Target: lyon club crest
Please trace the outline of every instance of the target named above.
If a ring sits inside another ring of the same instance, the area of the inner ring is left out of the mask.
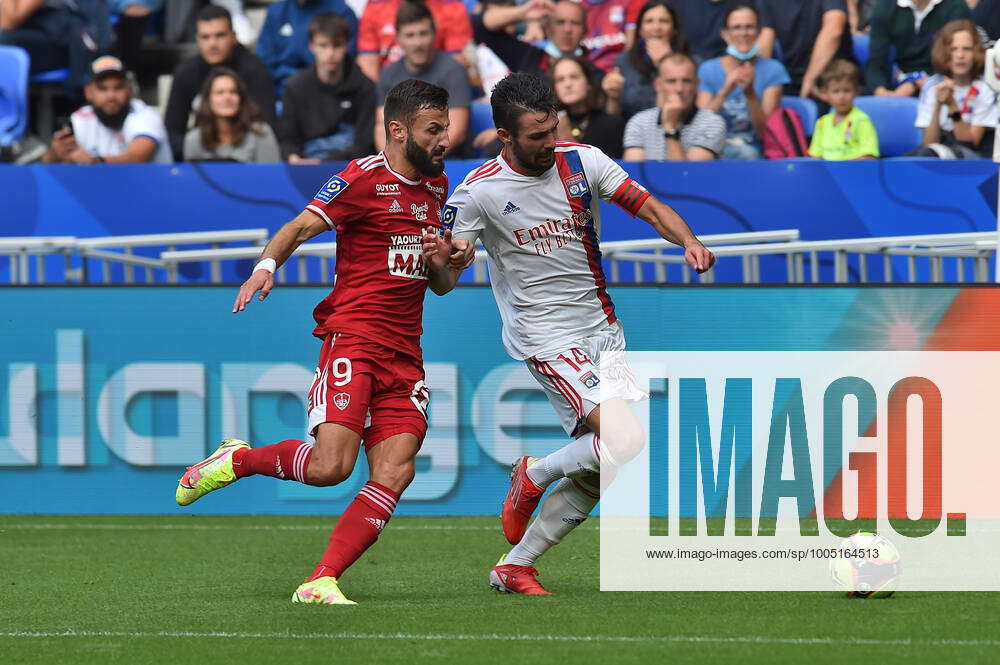
[[[343,392],[341,392],[334,395],[334,403],[336,407],[342,411],[346,409],[349,404],[350,400],[350,395]]]

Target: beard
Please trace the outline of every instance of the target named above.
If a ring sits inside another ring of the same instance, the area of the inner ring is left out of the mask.
[[[411,135],[408,135],[405,145],[405,155],[408,161],[424,175],[430,177],[436,177],[442,174],[444,170],[444,161],[434,162],[432,157],[444,154],[444,148],[438,148],[432,153],[422,148],[415,143]]]
[[[510,144],[516,160],[525,168],[536,171],[540,174],[552,167],[554,163],[554,149],[532,154],[522,150],[516,139]]]
[[[120,131],[122,128],[130,110],[130,103],[125,103],[120,110],[113,114],[107,113],[98,107],[94,106],[94,112],[101,124],[115,131]]]

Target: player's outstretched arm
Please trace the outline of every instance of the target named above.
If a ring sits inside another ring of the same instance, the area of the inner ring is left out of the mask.
[[[439,235],[435,228],[426,228],[422,238],[423,256],[429,267],[429,286],[436,295],[444,295],[453,289],[463,271],[474,260],[475,252],[473,244],[464,238],[452,239],[451,230],[446,230],[443,236]]]
[[[716,258],[714,254],[701,243],[681,216],[670,206],[650,196],[646,200],[638,211],[637,216],[650,223],[661,237],[684,248],[686,261],[697,273],[704,273],[714,265]]]
[[[329,229],[325,221],[317,214],[305,209],[296,218],[282,226],[265,247],[259,258],[252,275],[242,285],[234,303],[233,314],[243,311],[256,292],[260,291],[259,299],[263,301],[274,286],[274,271],[285,262],[302,243]]]

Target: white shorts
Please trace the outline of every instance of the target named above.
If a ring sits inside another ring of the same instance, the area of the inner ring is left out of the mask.
[[[619,397],[628,401],[640,401],[648,396],[639,388],[624,359],[625,339],[621,324],[616,322],[585,337],[569,343],[563,348],[538,354],[525,361],[528,369],[544,390],[568,435],[575,438],[588,431],[585,418],[601,403],[602,398]],[[604,367],[602,363],[616,365]]]

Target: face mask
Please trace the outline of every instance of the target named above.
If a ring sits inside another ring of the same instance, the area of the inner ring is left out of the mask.
[[[760,49],[759,45],[754,45],[748,52],[741,52],[733,46],[729,45],[726,50],[727,54],[741,61],[748,61],[754,58],[759,53]]]
[[[554,58],[558,58],[564,55],[550,40],[543,43],[543,48],[544,52]],[[584,51],[579,46],[571,55],[582,56]]]

